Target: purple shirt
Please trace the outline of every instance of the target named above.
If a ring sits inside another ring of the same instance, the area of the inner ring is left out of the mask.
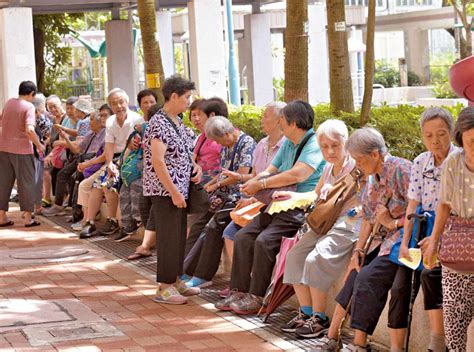
[[[253,156],[253,163],[252,167],[256,175],[263,171],[269,166],[286,138],[282,137],[273,147],[269,148],[269,137],[267,136],[260,141],[257,145],[254,151]]]
[[[79,146],[82,153],[86,153],[88,154],[92,153],[96,154],[100,148],[104,146],[105,142],[105,128],[102,128],[97,134],[93,132],[92,131],[83,138],[80,143]]]

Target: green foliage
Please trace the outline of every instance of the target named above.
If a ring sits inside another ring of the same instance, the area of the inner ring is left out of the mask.
[[[422,82],[420,78],[417,74],[412,71],[408,71],[407,73],[408,79],[408,86],[418,86],[422,85]]]
[[[402,105],[395,107],[391,107],[386,105],[371,109],[371,119],[370,126],[376,128],[383,134],[390,152],[394,155],[412,160],[424,150],[418,121],[425,107],[416,106]],[[258,141],[264,136],[260,123],[263,108],[247,105],[245,105],[240,108],[233,106],[229,107],[229,117],[236,127],[240,128]],[[314,107],[315,117],[315,128],[328,119],[336,118],[331,112],[329,104],[321,104]],[[352,113],[343,113],[337,118],[343,120],[346,124],[351,132],[359,127],[359,117],[360,111]],[[455,116],[457,116],[462,107],[459,103],[459,106],[446,108]]]
[[[444,52],[431,57],[430,58],[430,79],[431,83],[440,83],[447,82],[448,78],[448,73],[449,69],[455,61],[455,54],[452,52]]]
[[[451,87],[450,83],[446,81],[447,82],[436,82],[432,90],[436,98],[441,99],[443,99],[458,98],[458,97],[451,88]]]
[[[277,78],[273,77],[273,87],[276,91],[276,101],[284,101],[284,86],[285,82],[283,78]]]
[[[111,20],[111,12],[87,12],[78,16],[71,24],[71,28],[76,31],[99,30],[105,30],[105,21]]]
[[[400,78],[399,71],[394,66],[387,62],[383,60],[377,60],[375,63],[374,84],[382,84],[385,88],[398,87],[400,84]]]

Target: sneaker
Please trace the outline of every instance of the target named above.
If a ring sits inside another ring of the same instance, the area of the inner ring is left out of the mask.
[[[219,297],[224,298],[226,298],[229,294],[230,290],[230,286],[229,286],[225,288],[224,289],[219,291],[218,293]]]
[[[326,334],[325,336],[321,338],[316,341],[317,346],[316,347],[313,351],[322,352],[334,352],[338,351],[342,349],[342,344],[341,340],[337,340],[333,338],[329,338]]]
[[[201,289],[198,287],[188,287],[184,281],[179,280],[178,284],[176,286],[177,289],[180,294],[184,296],[190,296],[197,295],[201,293]]]
[[[96,232],[96,227],[94,223],[89,223],[91,222],[87,221],[80,232],[79,238],[83,239],[92,237]]]
[[[157,296],[153,298],[153,301],[159,303],[167,304],[176,305],[186,304],[188,299],[179,293],[179,292],[175,286],[170,286],[162,291],[160,287],[157,292]]]
[[[311,318],[311,316],[304,313],[300,310],[296,313],[298,314],[281,328],[282,332],[293,333],[297,330],[296,329],[303,326],[307,320]]]
[[[82,221],[79,221],[74,223],[70,226],[72,230],[76,232],[80,232],[82,230],[83,226],[83,225]]]
[[[232,310],[230,306],[233,303],[239,301],[244,298],[245,294],[246,293],[239,292],[235,289],[230,291],[228,296],[224,299],[215,303],[215,307],[220,310],[225,311],[230,311]]]
[[[120,229],[120,228],[117,221],[116,220],[108,219],[107,220],[105,223],[99,231],[101,234],[106,235],[111,235],[113,234]]]
[[[262,306],[263,299],[261,297],[248,293],[246,293],[243,299],[234,302],[230,304],[230,307],[233,312],[240,315],[247,315],[254,314],[258,313]]]
[[[209,286],[210,286],[214,283],[211,281],[209,281],[193,276],[191,279],[186,282],[186,286],[190,287],[194,287],[203,288]]]
[[[351,343],[345,347],[341,349],[341,351],[348,352],[370,352],[371,350],[370,346],[368,345],[365,347],[359,346],[352,343]]]
[[[139,227],[137,223],[135,222],[134,221],[131,225],[125,226],[123,230],[124,230],[126,234],[131,235],[132,235],[137,231]]]
[[[182,274],[179,278],[180,280],[185,282],[190,280],[191,278],[190,276],[186,274]]]
[[[60,216],[65,215],[65,212],[63,208],[56,205],[54,205],[49,208],[43,211],[43,216],[49,217]]]
[[[114,240],[115,242],[119,242],[124,241],[132,237],[132,234],[128,234],[124,229],[121,229],[117,234],[116,236],[115,234]]]
[[[318,314],[313,314],[313,316],[304,323],[304,325],[296,329],[295,332],[298,337],[305,338],[315,338],[321,336],[327,332],[330,326],[330,322],[328,318],[322,319]]]
[[[42,207],[47,208],[51,207],[53,203],[51,202],[53,201],[49,200],[43,198],[42,201]]]

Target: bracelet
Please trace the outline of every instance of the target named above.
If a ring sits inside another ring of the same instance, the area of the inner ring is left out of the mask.
[[[265,183],[263,178],[261,181],[260,179],[261,188],[262,190],[265,189]]]
[[[394,224],[395,229],[398,229],[399,228],[398,223],[398,219],[395,219]]]
[[[265,178],[263,179],[264,189],[267,189],[267,179]]]
[[[239,182],[242,183],[243,181],[243,175],[241,174],[239,174]]]

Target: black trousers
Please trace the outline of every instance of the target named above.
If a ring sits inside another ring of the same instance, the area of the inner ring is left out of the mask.
[[[183,273],[184,252],[186,240],[187,214],[185,208],[177,208],[173,203],[171,197],[155,196],[151,196],[153,214],[155,225],[155,229],[157,236],[157,282],[168,284],[172,284],[176,282],[177,277]]]
[[[442,281],[442,267],[437,267],[431,270],[424,269],[421,274],[421,282],[424,298],[424,310],[432,310],[441,309],[443,304]]]
[[[231,221],[230,212],[215,214],[209,212],[200,219],[204,221],[209,215],[213,215],[206,225],[198,238],[202,237],[195,242],[193,247],[186,258],[184,272],[190,276],[194,276],[209,281],[212,279],[218,270],[224,242],[222,235],[224,230]]]
[[[75,159],[65,164],[63,168],[59,170],[56,176],[55,197],[55,204],[62,207],[65,196],[74,189],[75,180],[72,176],[77,170],[78,161]]]
[[[151,197],[142,195],[141,193],[139,200],[139,206],[140,218],[145,229],[151,231],[155,231],[155,225],[153,211],[152,202]]]
[[[56,190],[57,176],[59,172],[61,169],[54,167],[52,167],[49,171],[51,175],[52,193],[55,197],[56,195]]]
[[[399,266],[389,260],[388,255],[377,257],[360,270],[355,281],[351,307],[351,328],[360,330],[370,335],[374,332],[380,316],[385,306],[389,290],[391,294],[389,306],[388,321],[388,327],[395,329],[407,328],[411,288],[412,270],[406,267]]]
[[[190,229],[189,233],[187,237],[185,251],[185,257],[186,259],[193,248],[196,242],[203,232],[204,229],[208,223],[215,214],[212,212],[207,211],[200,214],[196,214],[196,221],[192,225]],[[185,267],[185,273],[187,273],[186,265]],[[195,263],[194,268],[196,267],[197,263]],[[194,271],[194,269],[191,270]]]
[[[303,225],[305,219],[303,210],[295,209],[271,215],[263,212],[259,215],[249,224],[238,232],[235,237],[231,279],[231,288],[236,289],[241,292],[249,292],[258,296],[263,297],[271,281],[271,277],[277,254],[279,253],[282,237],[293,237],[298,229]]]

